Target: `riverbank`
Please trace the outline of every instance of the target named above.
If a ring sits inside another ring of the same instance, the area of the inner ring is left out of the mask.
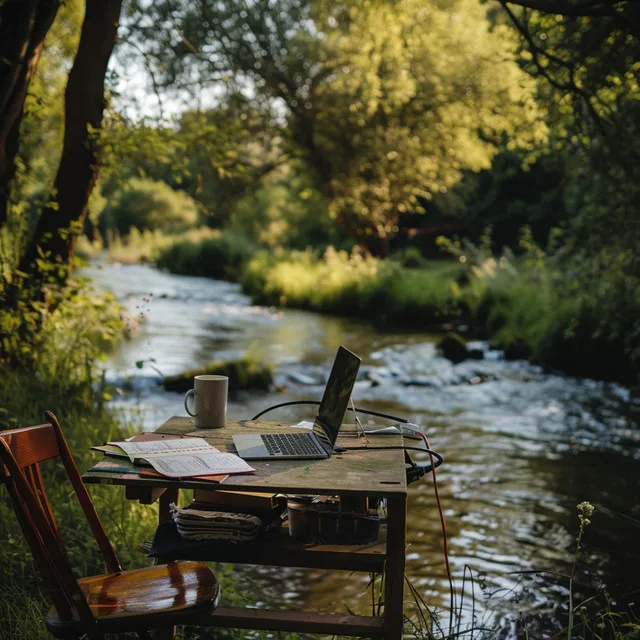
[[[636,322],[640,314],[640,290],[615,271],[601,271],[596,279],[554,264],[539,248],[529,246],[524,255],[516,258],[510,253],[497,258],[474,247],[457,251],[456,260],[426,261],[412,252],[386,261],[328,248],[322,255],[309,251],[258,250],[237,236],[223,233],[214,238],[179,240],[155,253],[153,262],[172,273],[236,280],[256,304],[301,309],[360,319],[378,327],[422,331],[439,331],[453,327],[470,337],[487,339],[508,358],[527,359],[552,371],[635,385],[640,364],[640,330]]]
[[[120,440],[143,429],[140,413],[120,411],[110,402],[119,390],[109,384],[96,365],[127,331],[119,314],[124,308],[109,294],[100,295],[82,285],[74,294],[63,298],[51,313],[43,313],[38,332],[15,343],[20,350],[20,365],[0,364],[0,431],[40,424],[46,421],[45,410],[53,411],[58,418],[78,469],[82,473],[97,461],[91,446],[113,440]],[[50,638],[44,622],[51,604],[5,489],[0,488],[0,637],[15,640],[44,640]],[[124,492],[108,486],[90,487],[92,500],[123,567],[127,569],[149,566],[150,560],[137,549],[143,541],[152,539],[157,523],[157,507],[148,507],[125,499]],[[61,474],[59,462],[42,464],[43,482],[55,514],[72,567],[79,575],[87,576],[105,573],[104,562],[69,483]],[[224,586],[222,598],[227,604],[254,605],[258,596],[252,598],[253,591],[241,588],[231,565],[215,568]],[[3,321],[13,320],[18,327],[23,320],[21,308],[10,316],[6,310]],[[243,632],[231,633],[228,638],[244,638]],[[188,633],[183,637],[198,637]]]
[[[56,413],[81,474],[94,462],[89,446],[112,439],[120,439],[133,432],[134,424],[122,424],[121,417],[105,406],[106,387],[94,390],[88,381],[68,386],[61,381],[41,380],[34,376],[4,370],[0,372],[3,383],[0,387],[0,430],[45,423],[44,411],[48,409]],[[19,640],[49,639],[44,622],[49,605],[47,596],[9,502],[5,497],[0,503],[0,563],[2,567],[2,581],[0,585],[0,617],[3,637]],[[146,558],[135,549],[139,543],[153,535],[155,520],[153,512],[125,499],[123,494],[101,486],[91,490],[92,498],[109,537],[124,567],[133,568],[148,564]],[[77,502],[71,498],[68,483],[59,481],[60,475],[50,463],[42,466],[45,486],[56,514],[72,565],[84,576],[104,573],[104,564]]]
[[[154,429],[170,415],[183,415],[183,394],[162,390],[157,372],[141,360],[148,359],[166,376],[219,359],[233,359],[245,354],[272,366],[276,391],[238,394],[229,398],[228,416],[243,420],[280,401],[320,398],[337,344],[344,344],[363,357],[362,375],[356,386],[355,405],[405,417],[423,427],[435,449],[444,454],[447,462],[439,476],[440,494],[450,533],[450,556],[457,590],[461,588],[466,564],[482,577],[483,591],[476,590],[475,611],[486,627],[508,629],[523,618],[533,638],[566,625],[566,579],[557,576],[570,573],[575,549],[576,505],[586,499],[609,510],[596,513],[585,541],[591,550],[578,572],[579,592],[592,596],[591,578],[582,570],[597,568],[594,580],[606,583],[618,602],[624,602],[637,574],[636,525],[618,512],[638,518],[630,506],[638,502],[638,400],[618,385],[549,374],[524,361],[504,361],[484,344],[470,345],[485,351],[485,358],[455,364],[437,355],[432,334],[395,330],[376,331],[369,323],[293,309],[269,309],[253,305],[236,282],[168,274],[149,265],[95,264],[80,273],[92,279],[97,288],[110,290],[130,314],[145,314],[133,339],[121,343],[104,364],[107,380],[119,386],[128,380],[131,391],[122,397],[115,394],[110,406]],[[371,612],[367,575],[269,569],[260,574],[235,566],[232,578],[246,581],[245,591],[265,602],[275,595],[293,609]],[[447,607],[449,587],[443,572],[441,536],[429,481],[409,486],[407,576],[432,608]],[[297,421],[310,418],[306,407],[295,412],[286,408],[273,413],[273,419]],[[463,627],[469,620],[472,598],[467,581]],[[415,612],[408,595],[407,614]],[[534,574],[535,570],[549,570],[554,573]],[[225,594],[231,581],[225,577]]]

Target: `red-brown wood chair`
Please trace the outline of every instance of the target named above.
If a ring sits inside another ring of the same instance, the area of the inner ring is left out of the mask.
[[[123,571],[75,464],[56,417],[50,412],[45,412],[50,423],[0,433],[0,480],[5,484],[38,569],[45,581],[53,604],[45,621],[51,634],[59,638],[77,638],[85,634],[90,640],[103,639],[105,633],[135,632],[142,638],[148,638],[148,630],[182,624],[198,624],[198,617],[208,617],[216,607],[219,594],[219,583],[212,571],[204,565],[196,562],[176,562],[137,570]],[[43,484],[39,463],[59,456],[105,561],[108,574],[78,579],[73,574],[59,530]]]

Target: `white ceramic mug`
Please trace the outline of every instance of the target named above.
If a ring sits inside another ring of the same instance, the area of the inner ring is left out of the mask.
[[[194,377],[194,389],[189,390],[185,396],[184,404],[186,412],[195,419],[195,428],[221,428],[225,426],[227,405],[228,387],[228,377],[220,375],[199,375]],[[189,410],[188,402],[190,397],[193,397],[194,411]]]

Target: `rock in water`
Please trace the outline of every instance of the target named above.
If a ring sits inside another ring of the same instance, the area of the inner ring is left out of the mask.
[[[438,342],[436,346],[439,354],[456,364],[470,358],[470,353],[465,341],[459,334],[453,332],[449,332],[442,337]]]
[[[237,360],[216,362],[172,376],[164,377],[163,384],[165,390],[170,391],[185,392],[193,387],[193,378],[197,375],[225,375],[229,377],[229,389],[233,391],[242,390],[261,390],[268,391],[273,383],[272,368],[266,365],[255,362],[247,357]]]

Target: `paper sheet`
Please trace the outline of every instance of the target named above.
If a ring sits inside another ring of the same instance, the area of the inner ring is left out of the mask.
[[[158,456],[191,454],[197,451],[212,453],[219,451],[207,443],[207,441],[201,438],[186,438],[184,439],[171,439],[131,442],[133,441],[109,442],[108,444],[117,446],[125,452],[132,461],[142,458],[147,459]]]
[[[203,454],[183,454],[174,456],[168,455],[147,457],[143,458],[159,473],[167,477],[182,478],[206,475],[249,473],[255,471],[244,460],[233,454],[223,453],[205,453]]]

